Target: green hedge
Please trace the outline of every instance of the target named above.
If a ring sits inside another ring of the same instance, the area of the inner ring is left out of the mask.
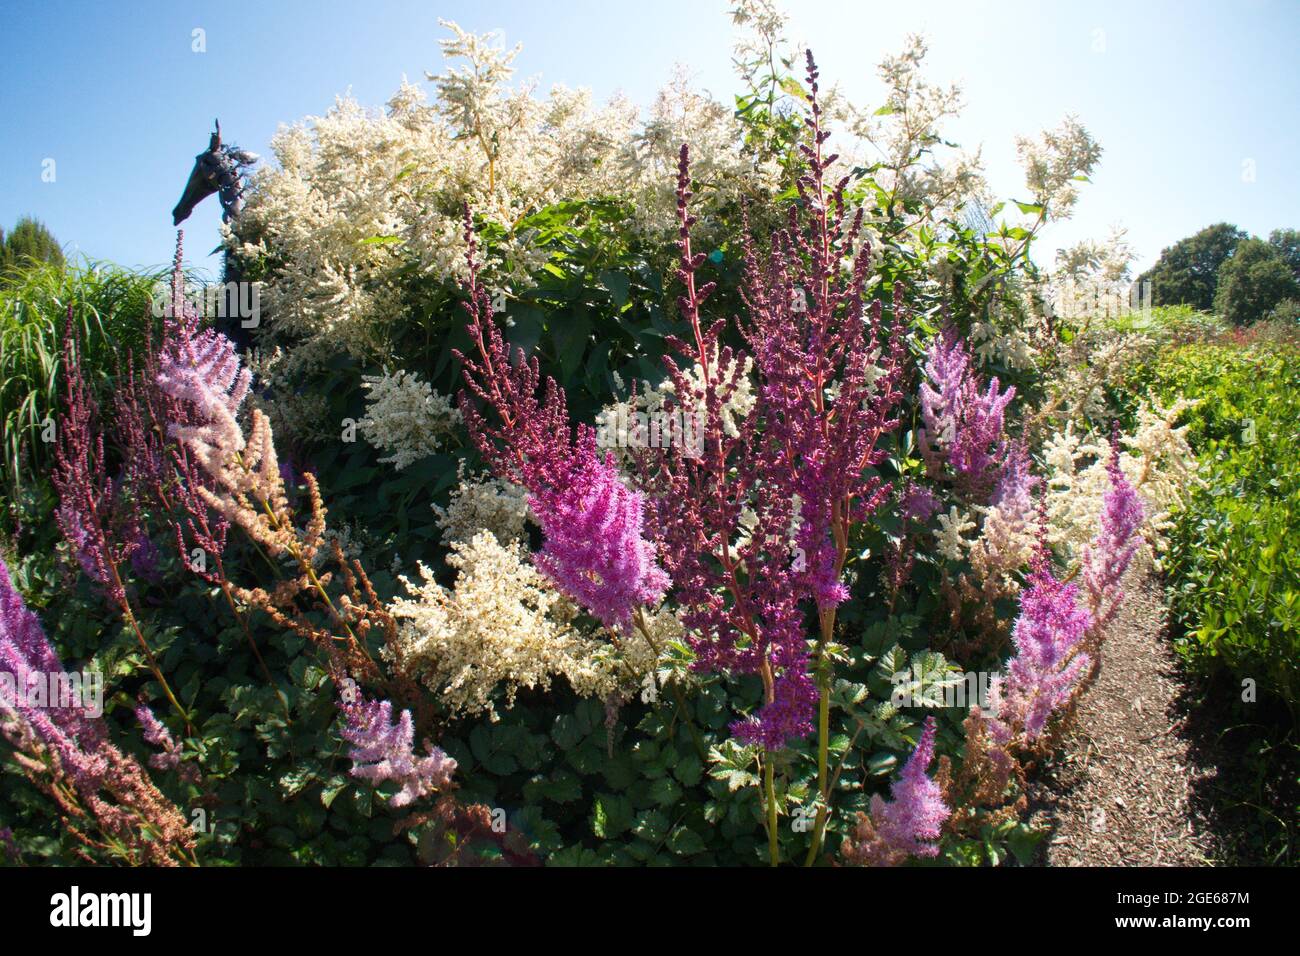
[[[1300,349],[1290,346],[1189,345],[1172,351],[1153,369],[1153,386],[1165,399],[1179,393],[1202,400],[1189,414],[1189,439],[1200,457],[1205,485],[1195,491],[1172,532],[1168,562],[1173,611],[1182,632],[1176,646],[1187,661],[1207,674],[1225,670],[1239,680],[1254,679],[1260,690],[1284,701],[1296,718],[1300,689],[1300,442]]]

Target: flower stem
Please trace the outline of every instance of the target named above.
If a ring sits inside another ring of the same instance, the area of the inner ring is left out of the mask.
[[[774,779],[774,768],[771,750],[764,755],[763,768],[770,866],[776,868],[779,864],[779,849],[777,827],[777,812]]]
[[[817,654],[817,674],[819,689],[818,724],[818,781],[819,803],[815,819],[812,839],[804,866],[811,866],[816,862],[829,818],[831,784],[829,778],[829,720],[831,679],[831,666],[826,657],[828,642],[833,631],[835,614],[834,609],[820,613],[821,631]]]

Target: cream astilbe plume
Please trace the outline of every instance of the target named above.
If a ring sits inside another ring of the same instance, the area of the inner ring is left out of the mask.
[[[439,585],[432,571],[422,564],[420,584],[401,577],[409,596],[393,603],[389,610],[401,623],[394,650],[407,671],[422,680],[454,713],[484,713],[496,719],[495,691],[502,690],[508,708],[520,688],[548,688],[555,676],[564,676],[579,695],[606,698],[636,686],[654,659],[629,659],[626,655],[639,652],[645,642],[628,640],[621,643],[624,653],[577,622],[578,610],[527,560],[518,545],[499,542],[493,533],[482,530],[467,541],[453,541],[447,561],[458,573],[452,589]]]
[[[1147,555],[1162,550],[1170,513],[1182,504],[1189,489],[1198,484],[1196,458],[1186,440],[1186,426],[1175,425],[1180,415],[1197,402],[1181,398],[1166,407],[1154,399],[1140,403],[1135,432],[1118,437],[1123,450],[1119,459],[1120,470],[1140,496],[1146,515],[1142,529]],[[1049,540],[1063,547],[1071,559],[1078,559],[1096,532],[1102,513],[1104,496],[1112,485],[1106,464],[1111,451],[1106,440],[1094,434],[1082,435],[1068,422],[1065,428],[1050,437],[1041,452],[1047,478],[1046,502],[1049,519]]]

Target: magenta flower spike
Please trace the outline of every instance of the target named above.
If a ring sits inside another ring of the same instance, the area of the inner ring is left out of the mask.
[[[1111,452],[1107,467],[1111,486],[1103,497],[1103,504],[1098,535],[1085,552],[1082,575],[1092,608],[1099,617],[1099,626],[1108,623],[1118,611],[1124,596],[1119,584],[1139,546],[1138,532],[1144,520],[1144,508],[1140,498],[1120,467],[1120,454],[1116,423],[1111,440]]]

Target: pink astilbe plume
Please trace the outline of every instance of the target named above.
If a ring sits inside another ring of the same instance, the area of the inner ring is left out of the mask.
[[[8,675],[12,680],[0,680],[0,715],[7,721],[19,721],[32,731],[41,742],[57,754],[65,771],[82,786],[96,786],[107,769],[107,764],[97,751],[106,739],[102,723],[89,717],[80,705],[64,706],[30,703],[27,691],[51,675],[62,673],[63,667],[36,617],[13,587],[7,566],[0,558],[0,674]]]
[[[135,542],[120,539],[114,532],[122,517],[119,483],[108,473],[103,435],[98,429],[98,410],[86,378],[82,362],[82,349],[70,305],[67,310],[62,357],[64,392],[64,410],[60,417],[52,481],[59,497],[56,519],[64,537],[85,574],[104,589],[115,605],[122,606],[127,602],[126,591],[118,570],[134,549]]]
[[[560,590],[609,627],[630,630],[632,612],[640,606],[657,604],[669,584],[668,576],[655,562],[654,546],[642,536],[644,496],[623,484],[611,455],[603,459],[592,453],[563,489],[545,488],[529,496],[529,505],[537,516],[545,537],[544,550],[535,556],[535,565],[552,579]]]
[[[909,481],[900,497],[900,506],[903,520],[925,524],[938,512],[942,509],[941,502],[932,490],[914,481]]]
[[[903,354],[901,337],[884,335],[880,303],[864,304],[870,252],[862,238],[862,214],[846,215],[843,181],[828,185],[825,173],[837,157],[825,154],[815,63],[808,57],[810,145],[802,146],[808,169],[798,182],[801,202],[764,252],[746,236],[742,293],[747,312],[737,325],[751,355],[721,344],[725,319],[705,324],[700,311],[715,286],[695,280],[708,259],[691,247],[689,151],[682,146],[678,180],[680,312],[692,329],[691,341],[669,338],[674,355],[663,360],[673,387],[667,403],[704,412],[703,454],[689,455],[681,448],[649,449],[637,456],[641,480],[648,493],[659,550],[672,579],[698,669],[760,676],[765,700],[758,712],[732,725],[738,739],[774,749],[811,732],[820,689],[811,676],[804,621],[805,601],[816,607],[825,641],[834,627],[835,608],[849,595],[843,576],[851,530],[885,501],[891,489],[870,471],[885,456],[878,439],[896,427]],[[758,378],[755,400],[741,418],[724,422],[723,409],[741,387],[741,377],[750,360]],[[900,321],[901,300],[894,302],[894,322]]]
[[[130,854],[132,862],[166,865],[192,861],[193,835],[183,816],[154,786],[138,763],[110,743],[104,721],[87,710],[81,700],[50,700],[28,694],[28,690],[65,672],[36,617],[14,589],[7,566],[0,560],[0,701],[0,731],[15,749],[14,760],[21,771],[59,806],[64,828],[87,849]]]
[[[86,377],[80,346],[69,305],[64,337],[63,369],[65,409],[60,418],[52,482],[61,500],[56,515],[60,529],[86,575],[99,585],[130,628],[145,655],[147,663],[175,710],[189,723],[189,719],[166,680],[136,618],[122,575],[123,562],[136,556],[137,565],[150,572],[152,544],[141,521],[140,512],[123,494],[139,494],[139,489],[126,488],[121,476],[115,478],[108,475],[103,434],[98,431],[97,410]]]
[[[229,458],[244,449],[245,441],[237,416],[251,384],[251,372],[244,367],[232,342],[214,329],[203,329],[198,311],[184,298],[183,275],[180,270],[181,238],[178,233],[176,261],[172,276],[171,301],[165,322],[163,347],[158,362],[156,381],[162,392],[174,402],[168,430],[170,436],[178,439],[204,470],[216,474],[229,466]]]
[[[1021,733],[1028,742],[1037,739],[1052,713],[1066,703],[1090,662],[1089,656],[1078,649],[1093,623],[1093,615],[1079,604],[1079,588],[1074,584],[1060,581],[1052,574],[1044,547],[1037,557],[1020,600],[1021,610],[1012,632],[1016,652],[1007,664],[1005,676],[994,680],[990,692],[990,705],[997,719],[993,727],[993,736],[1000,743],[1005,743]]]
[[[596,453],[595,431],[586,425],[570,428],[565,395],[552,378],[546,378],[543,398],[539,400],[540,369],[536,357],[526,359],[521,349],[512,353],[492,315],[490,298],[478,278],[476,244],[467,210],[465,235],[469,268],[468,331],[477,348],[476,355],[455,354],[464,364],[465,389],[459,395],[458,406],[477,446],[497,475],[528,488],[529,503],[544,532],[544,548],[535,558],[536,565],[564,593],[608,627],[626,630],[637,607],[658,602],[669,584],[668,575],[657,565],[654,545],[643,536],[644,496],[625,485],[610,456],[602,460]]]
[[[932,341],[923,365],[924,379],[919,387],[923,425],[918,434],[918,445],[932,472],[940,473],[945,462],[964,486],[976,490],[986,483],[988,474],[1003,458],[1007,447],[1003,435],[1005,411],[1015,395],[1014,387],[999,393],[999,380],[995,377],[984,386],[972,365],[971,358],[955,328],[948,327]]]
[[[426,755],[420,757],[413,751],[414,727],[410,711],[404,709],[395,723],[392,717],[392,704],[388,701],[369,701],[359,698],[353,702],[339,705],[347,720],[341,735],[352,746],[348,754],[354,762],[351,774],[372,784],[396,783],[401,789],[388,800],[392,807],[399,808],[436,791],[444,791],[450,787],[457,763],[440,749],[426,742]]]
[[[901,863],[911,856],[934,857],[940,852],[937,841],[952,810],[943,801],[940,786],[926,774],[934,757],[936,728],[935,717],[927,717],[921,739],[891,787],[891,799],[887,802],[877,794],[872,798],[869,815],[860,813],[856,829],[845,842],[841,852],[846,862],[857,865],[892,866]]]
[[[1138,494],[1121,469],[1117,422],[1111,436],[1111,451],[1107,466],[1111,488],[1104,494],[1099,533],[1086,550],[1083,561],[1083,582],[1099,627],[1107,624],[1118,611],[1124,596],[1119,584],[1140,544],[1137,534],[1144,520],[1144,507]]]
[[[160,748],[161,752],[150,757],[150,765],[158,769],[171,770],[178,766],[181,758],[180,749],[170,732],[147,704],[142,701],[137,704],[134,713],[142,729],[145,741]]]

